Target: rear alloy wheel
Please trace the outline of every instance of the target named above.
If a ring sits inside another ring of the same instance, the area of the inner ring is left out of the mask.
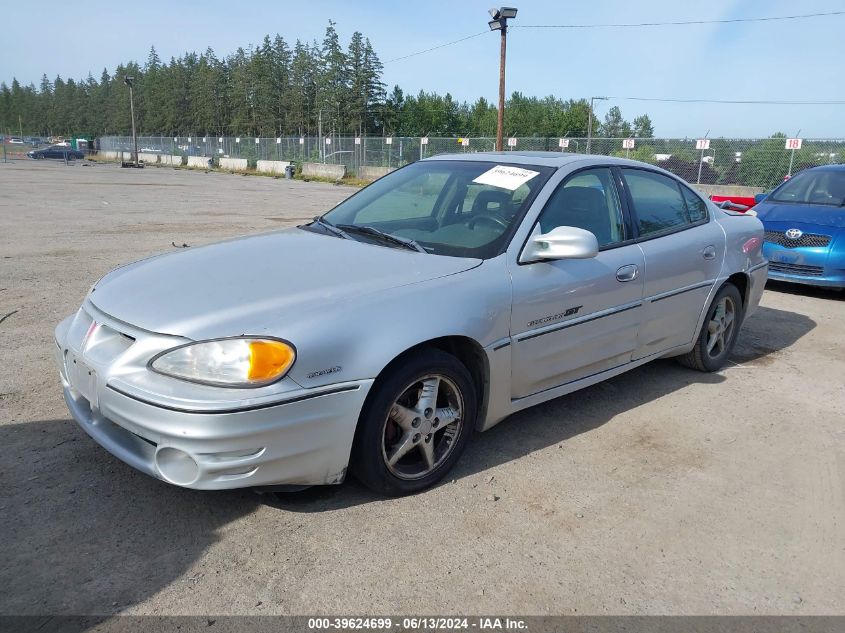
[[[381,493],[395,495],[416,492],[432,485],[444,476],[459,457],[471,434],[476,411],[476,399],[469,372],[456,358],[439,350],[423,351],[377,383],[362,413],[353,453],[352,469],[355,475],[370,488]]]
[[[707,311],[707,315],[700,331],[694,347],[690,352],[676,358],[679,362],[691,368],[707,372],[717,371],[724,366],[734,346],[743,318],[743,309],[741,296],[737,288],[732,283],[725,283],[716,295]]]

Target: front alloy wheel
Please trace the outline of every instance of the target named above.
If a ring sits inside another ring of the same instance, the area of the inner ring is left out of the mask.
[[[387,369],[375,384],[362,411],[357,430],[350,465],[352,472],[368,487],[383,494],[398,495],[416,492],[431,486],[443,477],[457,460],[472,434],[476,413],[476,395],[471,376],[465,366],[453,356],[437,349],[425,349],[398,361]]]
[[[433,374],[416,381],[405,389],[391,408],[384,425],[382,449],[382,456],[389,471],[398,478],[408,480],[419,479],[428,475],[447,459],[454,447],[462,424],[463,398],[455,383],[445,376],[438,374]]]

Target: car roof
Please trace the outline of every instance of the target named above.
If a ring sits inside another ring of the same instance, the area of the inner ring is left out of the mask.
[[[422,159],[427,161],[436,160],[477,161],[496,163],[506,163],[522,165],[561,167],[577,162],[590,161],[606,165],[611,164],[642,166],[659,171],[665,171],[653,165],[633,160],[602,155],[593,155],[564,152],[540,151],[503,151],[501,152],[474,152],[441,154]]]
[[[845,171],[845,164],[832,164],[828,165],[823,165],[810,168],[806,171]]]

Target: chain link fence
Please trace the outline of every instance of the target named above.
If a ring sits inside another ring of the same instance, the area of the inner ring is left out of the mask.
[[[775,186],[787,176],[812,166],[845,162],[845,139],[803,139],[800,149],[786,149],[786,138],[729,139],[723,138],[709,139],[708,149],[696,149],[696,139],[638,138],[550,138],[528,137],[507,139],[505,151],[545,151],[583,153],[625,157],[660,166],[695,184],[710,185],[736,185],[767,189]],[[259,160],[310,162],[345,165],[349,175],[357,175],[362,167],[396,168],[423,158],[443,153],[493,151],[496,139],[488,137],[463,138],[425,137],[356,137],[350,136],[257,138],[192,136],[184,137],[144,136],[138,139],[139,152],[214,158],[226,157],[247,159],[251,168]],[[99,141],[100,150],[132,151],[132,137],[102,137]]]

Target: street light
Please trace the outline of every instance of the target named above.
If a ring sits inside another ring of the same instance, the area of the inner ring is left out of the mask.
[[[505,102],[505,73],[506,45],[507,23],[508,19],[515,18],[518,10],[512,7],[502,7],[497,9],[493,8],[488,11],[490,15],[493,19],[487,23],[491,31],[500,30],[501,34],[500,55],[499,92],[499,103],[497,121],[496,151],[503,151],[503,122]]]
[[[124,76],[124,83],[129,87],[130,99],[130,105],[132,129],[133,143],[134,150],[133,155],[133,160],[134,166],[138,167],[138,148],[135,123],[134,110],[133,83],[134,77]]]
[[[590,98],[590,106],[588,114],[588,129],[586,149],[586,153],[591,154],[592,123],[592,119],[593,107],[594,100],[608,100],[610,97],[602,96],[595,96]]]

